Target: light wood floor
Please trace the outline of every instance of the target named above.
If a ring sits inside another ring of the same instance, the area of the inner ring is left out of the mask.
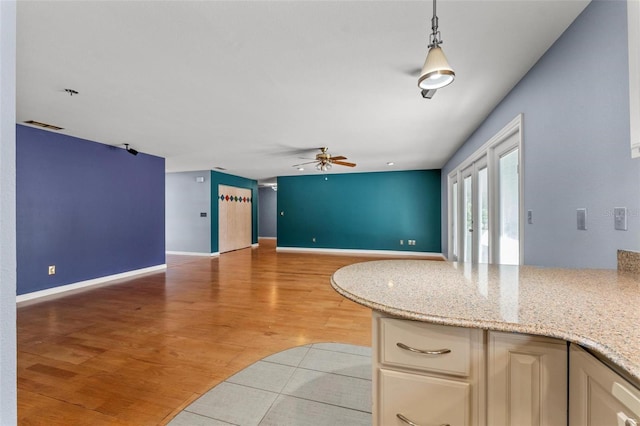
[[[370,346],[370,310],[345,299],[336,293],[329,284],[330,275],[341,266],[373,258],[363,257],[286,253],[276,253],[274,240],[261,240],[259,248],[240,250],[214,258],[167,256],[168,271],[148,275],[18,308],[17,315],[18,359],[18,415],[20,425],[102,425],[106,424],[149,425],[164,424],[199,396],[237,371],[268,355],[295,346],[318,342],[339,342]]]

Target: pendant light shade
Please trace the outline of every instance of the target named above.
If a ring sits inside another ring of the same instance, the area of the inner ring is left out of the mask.
[[[436,0],[433,0],[433,16],[431,21],[432,27],[432,32],[430,36],[430,42],[428,46],[429,50],[418,81],[419,88],[423,90],[432,90],[439,89],[448,85],[455,79],[455,73],[449,64],[440,46],[443,43],[438,28],[438,18],[436,12]]]
[[[418,81],[418,86],[422,89],[438,89],[449,85],[455,79],[455,73],[448,63],[443,51],[440,47],[436,45],[430,48]]]

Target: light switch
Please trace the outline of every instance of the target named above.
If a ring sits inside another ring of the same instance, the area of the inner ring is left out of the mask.
[[[618,208],[614,208],[614,226],[615,230],[620,230],[627,231],[627,212],[625,207],[620,207]]]
[[[577,209],[577,229],[580,230],[586,230],[587,228],[586,219],[587,221],[587,213],[586,208],[581,208]]]
[[[528,210],[527,213],[527,223],[529,224],[533,224],[532,214],[532,210]]]

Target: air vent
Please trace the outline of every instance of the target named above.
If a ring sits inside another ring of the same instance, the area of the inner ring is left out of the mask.
[[[214,167],[215,170],[225,171],[228,169],[221,167],[217,166],[219,167]]]
[[[63,130],[63,128],[53,125],[45,123],[32,120],[28,120],[30,121],[25,121],[24,123],[43,128],[51,130]]]

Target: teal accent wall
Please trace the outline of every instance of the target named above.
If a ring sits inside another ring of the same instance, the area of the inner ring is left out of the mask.
[[[219,236],[218,229],[219,213],[218,184],[248,189],[252,190],[252,244],[258,243],[258,181],[245,178],[227,174],[214,171],[211,171],[211,253],[219,252]]]
[[[440,170],[420,170],[414,171],[314,175],[278,177],[277,205],[278,209],[277,238],[280,247],[382,250],[430,252],[441,253],[441,221]],[[406,244],[409,239],[416,240],[416,246]],[[404,245],[400,245],[399,240],[404,239]]]

